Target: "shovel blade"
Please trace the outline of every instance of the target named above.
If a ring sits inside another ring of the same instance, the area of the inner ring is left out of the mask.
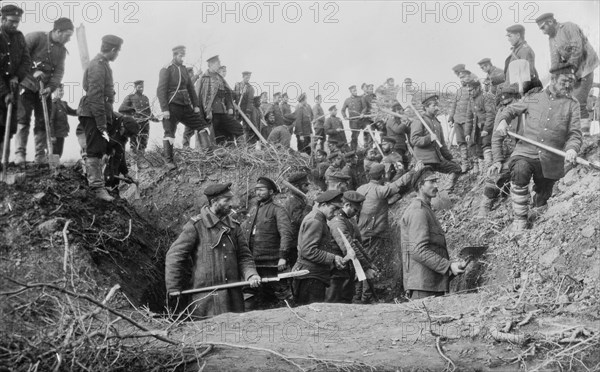
[[[467,258],[467,257],[476,258],[480,257],[481,256],[488,250],[488,246],[468,246],[470,247],[465,247],[460,250],[459,256]]]

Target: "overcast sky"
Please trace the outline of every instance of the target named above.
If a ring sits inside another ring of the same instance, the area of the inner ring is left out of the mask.
[[[171,61],[171,48],[180,44],[187,46],[186,64],[206,69],[206,58],[218,54],[228,69],[227,79],[231,85],[240,80],[242,70],[253,71],[252,80],[262,89],[271,92],[285,90],[293,99],[302,91],[307,92],[310,104],[318,91],[326,98],[325,107],[342,102],[348,95],[347,87],[352,84],[374,83],[376,87],[392,76],[399,82],[408,76],[428,90],[457,84],[450,67],[464,62],[470,70],[483,76],[476,62],[485,57],[490,57],[495,65],[502,68],[510,50],[505,28],[516,23],[525,24],[527,40],[536,53],[536,67],[543,77],[549,69],[549,50],[547,37],[541,33],[533,19],[545,12],[554,12],[558,21],[573,21],[581,27],[595,46],[600,45],[599,27],[600,1],[459,1],[453,2],[431,1],[298,1],[294,2],[268,1],[244,2],[203,1],[129,1],[117,2],[31,1],[15,2],[26,10],[20,28],[23,33],[52,29],[52,21],[60,16],[71,17],[76,25],[85,24],[90,56],[98,52],[102,35],[112,33],[125,39],[119,58],[112,65],[118,95],[115,109],[132,89],[131,82],[138,79],[146,80],[145,93],[151,100],[155,97],[159,69]],[[80,98],[82,70],[76,38],[66,46],[70,53],[67,58],[64,82],[68,88],[65,99],[75,108]],[[75,158],[77,153],[74,131],[78,119],[73,118],[65,158]],[[153,124],[152,137],[160,140],[162,132],[161,124]],[[594,80],[600,80],[598,69]],[[29,149],[28,160],[34,156]]]

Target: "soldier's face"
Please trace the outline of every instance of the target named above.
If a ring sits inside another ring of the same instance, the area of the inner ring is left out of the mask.
[[[307,192],[308,194],[309,188],[309,184],[310,183],[306,182],[301,185],[300,186],[300,190],[306,194]]]
[[[220,67],[218,71],[218,72],[222,77],[226,77],[227,73],[227,69],[223,67]]]
[[[136,91],[140,93],[143,93],[144,89],[144,85],[143,84],[140,84],[136,85]]]
[[[317,96],[315,99],[315,103],[318,104],[322,103],[321,102],[321,96]]]
[[[367,92],[368,94],[372,94],[374,89],[373,85],[368,85],[367,88]]]
[[[64,90],[61,88],[57,88],[55,92],[55,94],[56,98],[61,99],[63,98],[64,94]]]
[[[507,38],[509,42],[512,46],[514,46],[519,42],[520,38],[520,34],[518,33],[508,33],[507,36]]]
[[[321,153],[317,153],[315,156],[315,158],[317,162],[321,162],[325,160],[326,156]]]
[[[212,208],[215,214],[220,217],[227,216],[231,211],[233,198],[231,197],[222,197],[213,201]]]
[[[556,28],[554,23],[550,20],[546,20],[546,21],[539,23],[538,26],[542,33],[546,35],[553,36],[556,34]]]
[[[357,95],[357,91],[356,88],[352,88],[354,89],[350,89],[350,92],[352,96],[356,96]]]
[[[74,32],[73,30],[62,30],[64,31],[59,31],[56,33],[57,37],[57,42],[64,45],[65,44],[69,42]]]
[[[255,193],[259,202],[260,200],[261,202],[267,200],[272,194],[274,192],[266,187],[258,187],[256,188],[255,189]]]
[[[481,65],[480,66],[480,67],[482,71],[487,73],[489,70],[491,66],[492,65],[487,64],[483,64]]]
[[[243,81],[244,83],[248,83],[251,77],[251,75],[249,74],[245,75],[243,75]]]
[[[575,78],[573,74],[562,74],[552,78],[553,87],[557,95],[565,96],[570,94],[573,88],[573,83],[574,85]]]
[[[114,48],[107,54],[107,59],[110,61],[115,61],[117,58],[120,52],[120,49]]]
[[[382,151],[387,152],[389,152],[391,149],[391,144],[388,142],[382,142],[381,145]]]
[[[184,59],[185,57],[185,53],[183,52],[179,52],[174,56],[174,60],[179,64],[183,64]]]
[[[355,216],[359,213],[360,209],[353,204],[351,203],[345,203],[343,209],[343,210],[348,217],[351,218]]]
[[[334,217],[335,217],[335,213],[340,209],[339,207],[332,204],[326,204],[324,213],[327,219],[330,220]]]
[[[433,102],[435,103],[431,103],[427,106],[426,111],[429,115],[431,115],[436,116],[439,111],[439,105],[437,101]]]
[[[17,16],[6,16],[1,18],[1,26],[3,30],[7,33],[11,34],[16,32],[20,23],[21,19],[21,17]]]
[[[336,116],[337,114],[337,109],[334,109],[330,111],[330,112],[332,116]]]

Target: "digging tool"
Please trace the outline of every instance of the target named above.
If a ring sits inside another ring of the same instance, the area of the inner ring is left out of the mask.
[[[82,23],[76,30],[76,35],[82,69],[85,71],[87,69],[90,60],[86,35],[85,27]]]
[[[39,83],[40,89],[40,97],[42,104],[46,133],[46,137],[48,156],[48,160],[50,168],[55,172],[60,164],[60,156],[56,154],[53,154],[53,148],[51,138],[50,123],[47,104],[46,100],[42,93],[44,89],[44,84],[41,80]]]
[[[469,246],[464,248],[459,252],[459,256],[465,260],[464,264],[461,265],[461,269],[465,269],[470,262],[478,259],[488,250],[488,246]]]
[[[10,127],[12,116],[13,103],[12,102],[8,104],[7,111],[7,116],[5,125],[5,129],[2,156],[2,166],[1,181],[11,185],[15,182],[14,175],[11,175],[10,180],[7,174],[8,160],[9,156],[10,132]]]
[[[370,135],[373,140],[374,144],[375,142],[376,147],[382,156],[382,157],[386,157],[385,156],[379,144],[376,139],[374,134],[370,127],[371,126],[367,126],[366,128]]]
[[[509,63],[508,69],[509,81],[511,83],[518,83],[519,92],[523,95],[524,87],[524,83],[531,81],[530,72],[530,66],[528,61],[524,59],[518,59]]]
[[[543,144],[520,135],[513,132],[508,131],[508,135],[515,137],[515,138],[523,141],[538,147],[542,149],[560,156],[566,157],[566,153],[563,151]],[[600,170],[600,164],[593,163],[578,156],[575,161],[579,164],[590,167],[597,170]]]
[[[426,129],[430,134],[431,135],[435,135],[435,134],[427,124],[421,115],[411,102],[409,101],[408,105],[411,107],[417,117],[421,122]],[[435,142],[437,143],[440,148],[444,147],[443,146],[439,140],[438,138]]]
[[[170,296],[178,296],[186,294],[202,293],[209,292],[226,289],[246,286],[252,283],[249,281],[241,281],[243,282],[230,283],[226,284],[218,285],[195,289],[173,292],[169,293]],[[280,274],[276,277],[261,278],[260,283],[265,283],[279,281],[284,279],[303,276],[309,274],[309,270],[300,270]]]
[[[299,196],[303,197],[307,201],[309,200],[308,196],[299,189],[290,183],[286,180],[282,179],[281,182],[283,185]]]
[[[236,103],[233,103],[234,107],[240,114],[244,120],[255,133],[262,143],[268,146],[269,144],[265,138],[264,138],[260,132],[247,116],[240,108]]]
[[[359,261],[356,257],[356,254],[350,243],[339,227],[337,229],[343,241],[347,253],[343,260],[344,262],[351,261],[355,269],[356,274],[359,281],[363,281],[367,279],[363,269]]]

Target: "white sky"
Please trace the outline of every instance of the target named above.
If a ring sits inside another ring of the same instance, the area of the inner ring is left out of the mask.
[[[476,62],[488,56],[497,67],[504,68],[504,59],[510,54],[505,28],[518,22],[526,26],[526,39],[536,52],[536,68],[543,77],[549,68],[548,38],[540,32],[533,19],[545,12],[554,12],[558,21],[573,21],[583,29],[597,50],[600,43],[600,1],[583,1],[451,1],[294,1],[223,2],[169,1],[76,2],[72,1],[6,1],[2,3],[15,3],[26,10],[20,28],[23,33],[52,29],[52,21],[60,16],[71,17],[76,25],[85,24],[91,58],[98,52],[102,35],[112,33],[125,39],[119,58],[112,65],[117,91],[116,110],[126,94],[131,92],[131,81],[145,79],[145,93],[151,100],[155,97],[159,69],[171,60],[171,47],[182,44],[187,46],[186,64],[206,69],[205,59],[217,53],[228,68],[227,80],[232,85],[241,78],[241,70],[253,71],[252,81],[271,93],[286,89],[291,98],[297,97],[300,88],[307,93],[311,104],[317,91],[325,97],[324,108],[332,104],[341,104],[348,94],[347,86],[364,82],[380,85],[387,77],[394,77],[398,83],[408,76],[428,90],[457,83],[450,67],[463,62],[473,73],[483,75]],[[82,94],[81,87],[82,72],[76,38],[66,45],[70,52],[66,62],[66,73],[63,81],[67,87],[65,98],[75,109]],[[71,133],[66,143],[63,161],[78,158],[78,148],[74,133],[78,119],[70,117]],[[151,126],[151,141],[161,141],[163,127],[157,122]],[[28,160],[33,159],[33,139],[29,140]],[[182,126],[179,127],[177,142],[181,140]],[[600,80],[598,69],[594,80]]]

